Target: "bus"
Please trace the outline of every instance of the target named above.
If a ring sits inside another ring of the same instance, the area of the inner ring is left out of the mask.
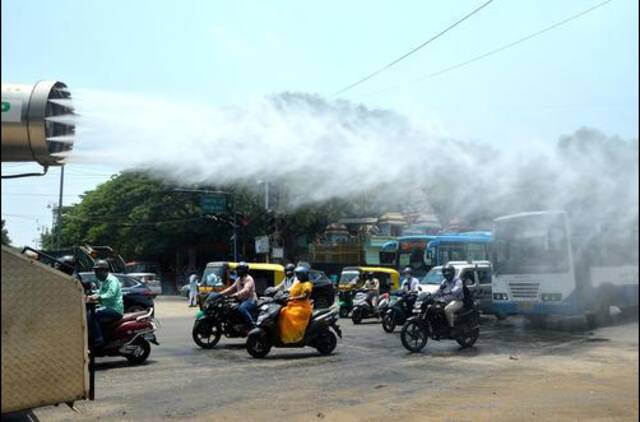
[[[399,237],[397,241],[396,267],[399,271],[408,266],[412,268],[415,277],[422,278],[432,267],[445,264],[449,261],[483,261],[489,259],[489,245],[492,239],[492,232],[467,232],[465,233],[447,233],[436,235],[415,235]]]
[[[583,314],[592,325],[600,325],[609,321],[612,305],[624,311],[638,308],[638,252],[637,227],[620,236],[602,226],[599,232],[592,223],[590,230],[578,230],[572,226],[567,211],[529,212],[500,217],[494,220],[494,238],[492,251],[493,275],[492,285],[493,307],[501,316],[522,314],[532,319],[543,321],[550,315],[578,316]]]

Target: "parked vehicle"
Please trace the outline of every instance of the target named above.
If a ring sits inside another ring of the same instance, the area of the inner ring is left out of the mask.
[[[141,283],[147,286],[156,296],[162,294],[162,287],[161,282],[157,274],[153,273],[127,273],[128,276],[138,279]]]
[[[412,315],[413,307],[417,297],[417,292],[397,292],[392,294],[393,298],[390,300],[389,307],[382,316],[382,326],[385,332],[390,333],[394,331],[396,326],[404,324],[407,319]]]
[[[197,313],[192,332],[192,337],[195,343],[200,347],[206,349],[211,349],[217,344],[223,334],[229,338],[233,338],[246,337],[253,326],[244,317],[239,311],[240,302],[236,299],[213,292],[208,295],[201,308]],[[261,298],[258,302],[259,307],[265,300]]]
[[[126,314],[128,313],[146,310],[154,307],[154,300],[155,294],[146,286],[136,279],[124,274],[115,273],[114,276],[121,282],[121,289],[123,296],[123,303]],[[93,272],[83,272],[78,274],[84,284],[97,285],[95,275]]]
[[[479,313],[473,301],[465,301],[465,305],[461,311],[457,312],[454,327],[450,328],[443,310],[447,303],[441,301],[434,295],[427,293],[421,293],[415,305],[414,314],[404,323],[401,333],[401,342],[406,349],[412,352],[419,352],[425,347],[429,338],[437,341],[444,340],[455,340],[462,347],[471,347],[477,340],[479,336]]]
[[[453,266],[455,270],[455,276],[461,279],[477,301],[479,310],[487,314],[495,314],[492,299],[492,264],[488,261],[449,261],[448,264]],[[435,266],[420,281],[420,290],[429,293],[435,293],[444,279],[442,272],[442,266]]]
[[[338,319],[337,312],[332,308],[314,310],[307,327],[303,338],[300,342],[291,344],[283,344],[280,339],[280,335],[278,327],[278,320],[282,307],[286,304],[288,293],[279,290],[271,301],[261,304],[255,328],[248,335],[246,345],[248,353],[255,358],[263,358],[268,354],[272,347],[298,348],[308,346],[316,348],[321,354],[326,355],[331,354],[337,345],[337,335],[342,338],[342,332],[337,323]]]
[[[150,343],[159,345],[155,334],[157,327],[153,320],[154,311],[152,307],[147,310],[124,314],[122,319],[103,326],[103,335],[106,343],[100,348],[90,348],[95,357],[116,356],[120,356],[125,357],[131,364],[140,364],[146,361],[150,355],[151,349]]]

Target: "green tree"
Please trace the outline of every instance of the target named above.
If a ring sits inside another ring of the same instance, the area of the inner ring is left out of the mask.
[[[7,245],[7,246],[11,245],[11,241],[8,235],[8,231],[5,227],[5,221],[3,218],[1,221],[1,241],[2,245]]]

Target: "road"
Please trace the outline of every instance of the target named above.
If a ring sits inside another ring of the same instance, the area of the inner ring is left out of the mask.
[[[349,319],[340,321],[345,335],[333,356],[320,356],[312,349],[274,349],[265,360],[252,359],[245,350],[243,341],[223,339],[214,350],[200,350],[190,338],[194,311],[187,307],[184,298],[171,297],[157,300],[160,346],[153,348],[149,363],[133,368],[123,359],[99,360],[96,378],[96,401],[77,402],[78,414],[63,406],[37,409],[33,414],[41,421],[123,420],[130,421],[175,420],[301,420],[345,421],[420,420],[490,421],[532,420],[638,420],[638,324],[636,320],[591,331],[542,331],[531,329],[519,319],[498,322],[491,318],[484,319],[480,339],[474,348],[461,350],[455,342],[429,342],[423,353],[409,354],[401,345],[398,332],[388,335],[374,322],[354,326]]]

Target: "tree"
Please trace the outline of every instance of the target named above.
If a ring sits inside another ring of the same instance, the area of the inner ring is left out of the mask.
[[[1,221],[1,241],[2,245],[6,245],[9,246],[11,245],[11,241],[8,235],[8,231],[5,227],[5,221],[3,218]]]

